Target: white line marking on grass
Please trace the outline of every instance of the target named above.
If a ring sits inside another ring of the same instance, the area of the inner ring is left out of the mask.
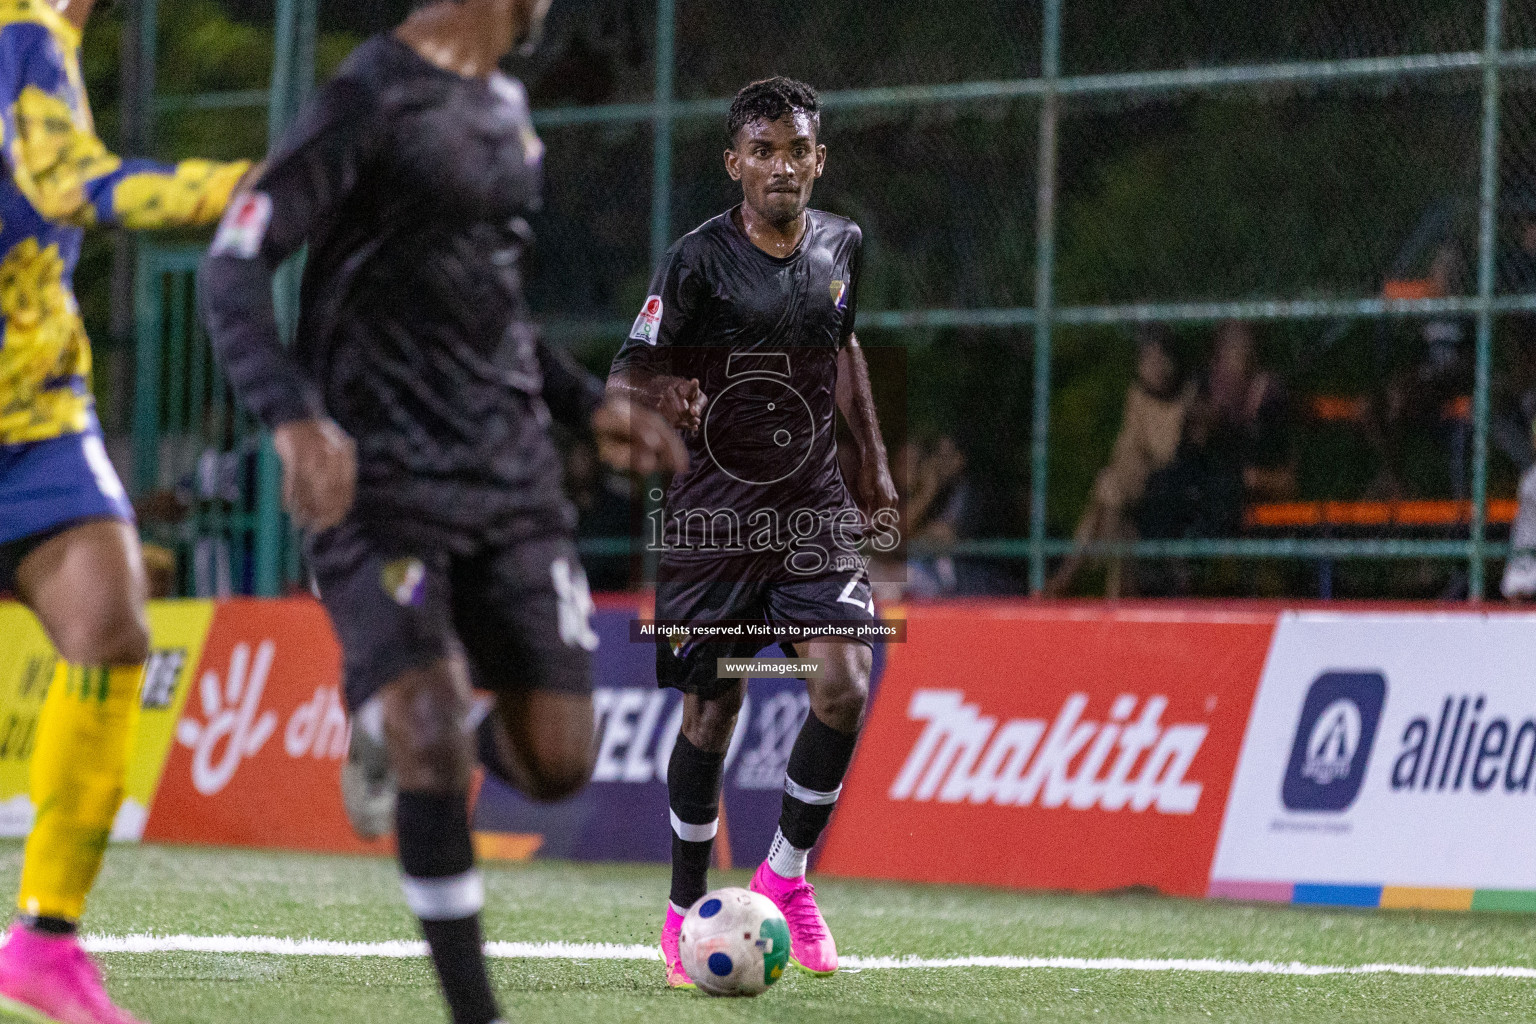
[[[841,965],[852,970],[989,968],[1028,970],[1171,972],[1301,976],[1388,974],[1392,975],[1522,979],[1536,980],[1536,968],[1511,966],[1452,967],[1399,964],[1319,965],[1291,962],[1221,960],[987,956],[948,958],[843,956]],[[93,953],[168,953],[263,954],[279,956],[413,958],[427,955],[423,941],[354,942],[257,936],[134,935],[85,937],[86,948]],[[659,948],[649,945],[559,942],[491,942],[486,945],[487,956],[502,959],[546,959],[587,961],[659,961]]]
[[[428,951],[422,941],[396,940],[377,942],[358,942],[254,936],[135,935],[122,936],[87,936],[84,941],[87,950],[94,953],[156,953],[179,952],[280,955],[285,956],[409,958],[424,957]],[[486,954],[494,958],[523,959],[613,960],[660,960],[658,947],[606,943],[532,942],[491,942],[486,944]]]
[[[1507,966],[1471,967],[1444,967],[1398,964],[1318,965],[1295,962],[1245,961],[1203,959],[1154,959],[982,956],[956,958],[868,957],[847,956],[841,958],[842,965],[852,969],[937,969],[983,967],[1014,969],[1044,969],[1090,971],[1174,972],[1303,976],[1392,974],[1420,976],[1485,977],[1536,979],[1536,968]]]

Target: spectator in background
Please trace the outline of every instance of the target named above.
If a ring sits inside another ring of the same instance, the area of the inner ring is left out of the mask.
[[[1080,550],[1070,554],[1047,584],[1046,595],[1057,597],[1067,594],[1088,559],[1082,547],[1098,541],[1122,541],[1135,539],[1134,516],[1145,495],[1149,479],[1173,461],[1184,435],[1186,422],[1196,394],[1165,327],[1151,323],[1138,329],[1137,376],[1127,392],[1121,428],[1108,463],[1099,474],[1073,539]],[[1124,585],[1121,559],[1110,559],[1105,596],[1119,597]]]
[[[1288,396],[1279,375],[1259,367],[1253,329],[1247,322],[1226,321],[1217,330],[1209,373],[1200,402],[1200,429],[1206,433],[1206,448],[1239,478],[1242,502],[1283,500],[1295,496],[1296,472],[1291,443],[1291,416]],[[1241,524],[1241,508],[1235,517],[1228,511],[1228,523]]]
[[[1506,600],[1530,600],[1536,597],[1536,465],[1536,437],[1532,437],[1536,426],[1536,314],[1525,312],[1508,317],[1511,362],[1506,373],[1495,379],[1495,415],[1490,427],[1491,439],[1521,470],[1518,511],[1510,536],[1512,553],[1506,565],[1501,589]],[[1526,196],[1517,204],[1514,231],[1515,247],[1503,260],[1502,275],[1507,290],[1526,294],[1536,292],[1536,199]]]
[[[1490,440],[1522,474],[1536,462],[1536,448],[1533,444],[1532,428],[1536,421],[1536,312],[1520,311],[1503,318],[1508,344],[1502,347],[1509,354],[1501,373],[1496,370],[1492,383],[1493,418],[1490,427]],[[1500,271],[1505,290],[1528,295],[1536,292],[1536,196],[1517,200],[1512,228],[1513,244],[1501,261]]]
[[[1149,478],[1136,522],[1142,537],[1165,540],[1236,536],[1243,528],[1243,511],[1249,501],[1274,501],[1295,495],[1296,471],[1290,440],[1290,404],[1278,375],[1260,368],[1251,324],[1230,319],[1217,328],[1210,364],[1187,416],[1177,455]],[[1164,568],[1152,590],[1159,593],[1182,594],[1189,592],[1190,577],[1187,565],[1173,562]]]
[[[1440,464],[1446,471],[1451,497],[1466,498],[1470,418],[1464,405],[1471,388],[1472,370],[1464,315],[1443,315],[1425,320],[1422,330],[1422,347],[1412,367],[1391,377],[1376,413],[1376,443],[1383,467],[1366,492],[1373,498],[1399,498],[1409,493],[1405,459],[1409,432],[1416,429],[1434,435],[1441,449]],[[1426,282],[1428,297],[1447,297],[1463,293],[1464,262],[1454,241],[1446,240],[1435,248]]]
[[[907,493],[905,534],[908,539],[939,551],[912,559],[909,565],[909,593],[915,597],[999,595],[1015,591],[1014,580],[991,560],[973,556],[953,555],[942,550],[958,542],[999,535],[1002,504],[994,487],[989,487],[981,475],[971,472],[971,459],[951,435],[942,435],[928,445],[914,445],[904,453],[910,461],[910,489]]]

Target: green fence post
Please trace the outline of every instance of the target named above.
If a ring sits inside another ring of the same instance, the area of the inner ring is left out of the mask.
[[[1499,66],[1502,19],[1502,0],[1487,0],[1483,57],[1483,107],[1481,149],[1481,174],[1479,204],[1478,307],[1476,322],[1476,369],[1474,392],[1473,511],[1471,529],[1471,559],[1469,567],[1469,601],[1481,601],[1485,587],[1488,434],[1490,413],[1489,400],[1492,345],[1492,303],[1495,281],[1496,218],[1498,182],[1500,91]]]
[[[659,0],[657,8],[657,39],[653,125],[653,199],[651,229],[651,254],[653,267],[659,266],[670,244],[673,112],[675,64],[675,0]]]
[[[653,269],[661,264],[671,241],[671,220],[675,59],[675,0],[658,0],[656,30],[657,36],[653,112],[653,195],[650,249]],[[658,571],[658,553],[646,544],[643,557],[643,577],[646,584],[655,583]],[[644,482],[642,498],[647,521],[660,504],[650,496],[659,484],[652,478]]]
[[[1059,62],[1062,0],[1045,0],[1043,12],[1042,79],[1044,87],[1041,104],[1038,155],[1033,406],[1030,529],[1030,592],[1038,595],[1044,589],[1047,494],[1049,461],[1048,453],[1053,315],[1053,291],[1057,147]]]

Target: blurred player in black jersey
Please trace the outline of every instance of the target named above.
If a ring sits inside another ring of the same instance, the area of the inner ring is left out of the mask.
[[[875,412],[865,360],[853,333],[863,237],[856,223],[807,207],[825,163],[817,94],[808,86],[782,77],[750,84],[738,94],[729,113],[726,170],[743,188],[743,204],[701,226],[671,247],[609,378],[609,392],[651,405],[687,432],[691,466],[667,491],[657,540],[662,544],[656,620],[696,624],[742,620],[794,625],[805,635],[873,620],[874,608],[860,543],[869,532],[893,529],[896,497]],[[779,831],[750,885],[783,909],[790,926],[793,962],[816,975],[836,971],[837,950],[805,877],[807,857],[833,812],[862,721],[873,655],[867,641],[834,639],[823,633],[784,648],[824,664],[823,675],[807,679],[812,707],[790,755]],[[760,639],[699,640],[684,636],[657,640],[658,682],[685,693],[683,724],[671,756],[668,777],[673,835],[673,885],[661,942],[670,985],[691,986],[677,951],[683,914],[707,891],[707,870],[718,822],[724,760],[743,699],[744,680],[717,678],[717,657],[750,657],[765,645]],[[842,410],[857,448],[856,505],[838,468],[835,432],[837,410]]]
[[[361,732],[377,730],[399,789],[394,818],[406,900],[420,921],[456,1024],[488,1024],[498,1016],[481,949],[482,880],[475,869],[467,804],[477,738],[470,735],[472,681],[496,693],[496,713],[477,737],[486,765],[536,800],[561,799],[586,784],[593,759],[590,598],[573,542],[574,512],[562,492],[559,455],[548,431],[551,419],[594,434],[605,461],[643,473],[686,466],[681,440],[660,415],[605,396],[600,382],[545,345],[530,321],[521,283],[529,214],[540,205],[543,146],[533,130],[523,86],[496,69],[516,42],[536,36],[549,0],[444,0],[418,9],[398,30],[360,45],[291,130],[251,189],[232,204],[201,271],[204,310],[219,358],[240,398],[274,431],[288,509],[308,534],[310,565],[344,651],[347,701]],[[304,244],[308,247],[297,339],[291,352],[280,344],[272,300],[273,271]]]

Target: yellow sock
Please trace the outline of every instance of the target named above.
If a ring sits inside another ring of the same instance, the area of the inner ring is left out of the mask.
[[[18,905],[24,914],[75,921],[82,915],[86,897],[101,866],[112,825],[122,798],[132,738],[137,717],[144,666],[82,667],[59,662],[42,710],[31,763],[30,790],[37,817],[25,848]]]

